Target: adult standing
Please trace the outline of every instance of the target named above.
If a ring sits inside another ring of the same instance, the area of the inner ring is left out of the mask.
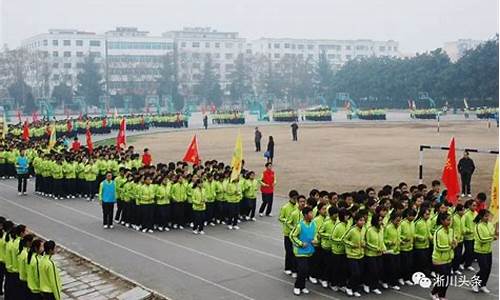
[[[206,131],[208,127],[208,116],[206,113],[203,118],[203,124]]]
[[[113,228],[113,213],[114,205],[116,202],[117,194],[115,182],[112,177],[112,172],[107,172],[105,180],[100,183],[99,192],[99,199],[102,203],[103,219],[103,226],[105,229],[109,228]]]
[[[262,134],[257,126],[256,128],[255,126],[255,139],[254,137],[255,142],[256,152],[260,152],[261,150],[261,144]]]
[[[272,163],[273,162],[274,154],[274,141],[272,136],[269,136],[269,142],[268,142],[266,154],[267,154],[267,161],[268,163]]]
[[[265,215],[271,218],[272,214],[271,215],[273,200],[274,187],[276,183],[276,178],[274,170],[272,168],[272,163],[268,161],[265,165],[266,168],[263,173],[261,179],[261,183],[262,203],[259,210],[259,216],[262,217],[265,209]]]
[[[462,189],[462,197],[464,197],[466,193],[468,197],[471,197],[471,186],[470,188],[471,178],[475,170],[475,166],[473,161],[469,156],[469,152],[465,151],[463,156],[460,160],[458,164],[458,169],[461,177]]]
[[[297,141],[298,140],[297,137],[298,127],[299,129],[297,122],[293,122],[291,126],[292,130],[292,137],[293,141]]]
[[[26,155],[25,153],[25,149],[21,149],[19,155],[16,159],[16,164],[15,162],[16,167],[18,182],[18,195],[26,195],[27,179],[29,175],[28,173],[29,165],[29,160]]]

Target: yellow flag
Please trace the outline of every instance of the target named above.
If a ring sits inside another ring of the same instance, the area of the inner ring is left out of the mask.
[[[238,178],[241,172],[242,167],[243,153],[242,141],[241,136],[241,132],[239,131],[238,133],[231,163],[232,171],[231,176],[231,180]]]
[[[493,176],[492,178],[491,195],[489,211],[490,211],[492,215],[492,219],[493,223],[497,223],[498,222],[499,212],[499,175],[498,177],[499,162],[498,155],[495,164]]]
[[[56,129],[55,124],[52,124],[51,127],[49,140],[48,145],[48,149],[52,149],[55,146],[56,142]]]

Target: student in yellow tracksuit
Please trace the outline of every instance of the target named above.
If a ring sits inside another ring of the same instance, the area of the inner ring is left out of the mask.
[[[380,295],[381,293],[379,286],[379,282],[381,279],[381,275],[383,271],[382,256],[386,250],[384,242],[383,225],[383,221],[384,217],[378,214],[373,214],[371,220],[371,222],[366,230],[365,237],[365,250],[367,282],[368,287],[374,294]]]
[[[22,299],[28,299],[29,294],[30,294],[27,282],[27,262],[28,252],[30,248],[34,238],[33,234],[26,234],[22,239],[20,244],[20,248],[17,256],[19,276],[20,284],[18,287],[18,291],[19,295],[23,297]]]
[[[142,232],[152,233],[153,231],[154,204],[155,200],[155,185],[153,185],[151,177],[146,177],[143,184],[140,187],[139,207],[141,214],[141,226]]]
[[[446,213],[439,213],[436,220],[437,228],[433,236],[433,247],[432,260],[434,269],[439,277],[437,278],[444,278],[444,281],[436,282],[431,292],[432,300],[442,299],[446,297],[446,292],[450,281],[445,279],[451,275],[451,264],[454,254],[453,250],[456,245],[456,241],[454,240],[453,231],[450,227],[451,223],[451,217]]]
[[[331,244],[332,242],[331,237],[335,223],[337,222],[338,214],[338,210],[336,206],[330,206],[328,209],[328,217],[326,217],[320,228],[318,233],[320,246],[321,246],[322,256],[320,264],[321,266],[321,273],[319,277],[321,285],[325,288],[327,288],[329,283],[331,283],[331,275],[334,270],[334,266],[332,264],[332,259]]]
[[[7,285],[6,262],[6,244],[10,231],[14,225],[11,221],[7,221],[4,217],[0,217],[0,294],[3,295],[4,293],[4,281]]]
[[[452,263],[452,273],[458,275],[462,275],[460,268],[460,264],[462,260],[463,246],[463,225],[461,221],[462,217],[465,212],[465,207],[461,204],[457,204],[454,210],[452,217],[452,227],[455,237],[456,242],[457,240],[457,246],[454,250],[454,257]]]
[[[43,255],[43,240],[37,239],[33,241],[30,249],[27,256],[27,264],[26,268],[27,272],[27,283],[29,291],[29,299],[33,299],[38,300],[42,299],[40,288],[40,265]]]
[[[491,293],[486,286],[491,272],[492,262],[492,242],[498,239],[498,233],[495,232],[494,224],[491,223],[491,213],[487,210],[481,209],[474,220],[475,225],[474,228],[474,253],[479,265],[479,271],[476,275],[480,278],[480,285],[474,285],[472,290],[476,293],[480,291],[487,294]]]
[[[365,240],[363,234],[363,228],[365,221],[363,214],[359,212],[353,217],[353,226],[347,231],[342,239],[344,243],[349,271],[348,287],[346,290],[347,296],[353,296],[360,297],[359,289],[363,272],[363,263],[362,265],[364,254]]]
[[[414,220],[416,216],[416,211],[412,208],[407,208],[403,213],[403,219],[400,225],[400,246],[401,268],[401,277],[399,280],[400,285],[405,285],[413,286],[412,277],[414,270],[414,253],[413,251],[414,247],[415,231]]]
[[[18,287],[20,286],[19,273],[18,266],[17,255],[19,251],[19,246],[22,238],[25,234],[26,230],[26,226],[22,225],[18,225],[13,227],[6,239],[5,263],[6,267],[5,299],[20,299],[23,295],[19,295],[19,291]]]
[[[389,219],[389,223],[385,226],[384,231],[384,243],[387,249],[386,253],[383,258],[384,262],[384,283],[382,284],[384,288],[390,287],[395,290],[400,290],[400,287],[398,285],[398,280],[400,277],[400,229],[401,215],[398,211],[394,210],[391,214]]]
[[[61,300],[61,290],[62,286],[61,282],[58,268],[52,259],[52,257],[55,252],[55,241],[48,241],[44,243],[44,250],[45,254],[40,262],[40,290],[44,299],[48,299]]]
[[[340,290],[344,292],[346,291],[346,279],[348,275],[346,255],[345,254],[345,248],[342,239],[348,228],[347,225],[348,221],[349,213],[345,208],[341,208],[338,212],[338,220],[334,226],[331,237],[332,263],[333,266],[335,266],[335,270],[332,275],[332,285],[331,289],[334,291],[338,291]]]
[[[206,201],[204,193],[202,186],[201,180],[196,180],[193,184],[191,196],[192,201],[193,217],[194,224],[193,229],[193,234],[204,234],[204,226],[205,216],[204,216],[206,208]]]

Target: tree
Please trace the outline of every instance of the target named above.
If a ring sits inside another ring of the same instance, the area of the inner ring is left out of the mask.
[[[66,103],[66,105],[71,102],[71,101],[73,97],[73,91],[71,87],[62,82],[61,81],[58,85],[53,88],[52,94],[52,98],[56,99],[56,102],[58,106],[62,103]]]
[[[92,55],[88,55],[84,60],[81,72],[77,75],[78,85],[77,91],[77,95],[85,97],[87,104],[94,105],[98,105],[99,98],[103,93],[103,83],[102,76],[99,69],[99,65],[95,61],[94,57]]]
[[[235,62],[235,67],[234,71],[230,75],[231,80],[230,89],[230,93],[233,103],[239,102],[242,98],[244,94],[251,93],[252,89],[251,88],[251,83],[250,70],[248,65],[243,54],[239,54]]]
[[[323,96],[329,100],[333,99],[333,91],[332,83],[334,74],[330,64],[327,58],[325,51],[322,51],[319,57],[315,72],[315,90],[317,94]]]
[[[173,54],[169,54],[164,55],[161,59],[160,77],[157,79],[158,85],[158,95],[161,97],[172,97],[174,86],[178,85],[176,78],[176,68]]]
[[[20,80],[17,80],[10,85],[9,84],[8,91],[9,95],[13,98],[16,104],[25,106],[25,111],[31,113],[34,108],[35,108],[34,99],[32,92],[32,88],[24,81]]]
[[[213,103],[220,101],[222,93],[220,90],[220,85],[215,75],[214,69],[212,63],[211,57],[207,56],[204,63],[201,80],[195,88],[195,93],[200,99],[206,103],[212,102]]]

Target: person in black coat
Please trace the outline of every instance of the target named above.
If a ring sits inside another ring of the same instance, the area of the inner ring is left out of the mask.
[[[460,174],[461,178],[462,188],[462,197],[464,197],[466,193],[468,197],[471,197],[471,186],[470,186],[472,174],[474,173],[475,167],[473,160],[469,157],[469,152],[465,150],[463,158],[461,158],[458,164],[458,170]]]
[[[295,121],[291,126],[292,130],[292,137],[293,141],[297,141],[298,139],[297,137],[298,125]]]
[[[254,137],[255,142],[256,152],[260,152],[261,150],[261,144],[262,134],[257,126],[255,129],[255,139]]]
[[[273,163],[274,151],[274,141],[272,136],[269,136],[269,141],[267,147],[267,151],[268,155],[267,158],[267,162]]]

